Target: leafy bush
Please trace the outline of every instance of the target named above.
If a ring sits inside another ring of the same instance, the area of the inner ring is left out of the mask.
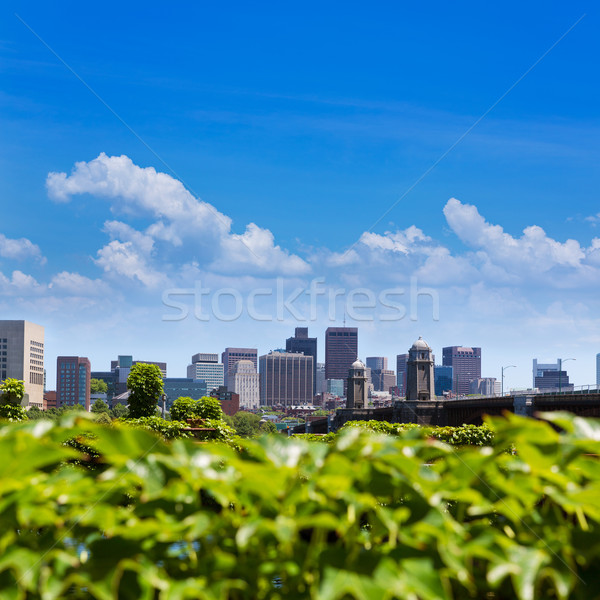
[[[91,407],[91,412],[94,413],[109,413],[110,411],[109,407],[102,399],[98,398],[99,399],[96,399]]]
[[[25,394],[24,381],[12,378],[6,378],[0,386],[0,392],[2,392],[0,396],[0,405],[5,405],[20,406]]]
[[[27,411],[26,409],[19,405],[15,405],[7,403],[7,404],[0,405],[0,420],[6,420],[12,422],[23,421],[28,420]]]
[[[554,413],[545,416],[565,431],[558,433],[551,424],[513,415],[489,420],[497,445],[456,447],[417,435],[377,435],[358,427],[347,427],[332,444],[314,444],[272,435],[244,443],[245,452],[238,453],[222,444],[198,445],[184,439],[165,444],[147,431],[124,426],[104,427],[69,415],[69,421],[7,424],[0,427],[0,598],[185,599],[315,599],[326,600],[392,598],[428,600],[473,598],[530,600],[549,598],[583,600],[596,597],[600,582],[600,462],[600,422]],[[63,441],[87,431],[86,443],[101,451],[104,469],[81,469],[71,462],[85,457]],[[519,454],[506,454],[500,449],[514,442]]]
[[[197,400],[187,397],[181,397],[175,400],[172,405],[170,410],[171,418],[176,420],[184,421],[191,418],[212,419],[222,419],[224,415],[222,409],[219,399],[205,396]]]
[[[157,416],[121,419],[119,421],[130,427],[149,430],[159,434],[165,440],[171,440],[183,437],[190,437],[189,433],[182,430],[188,427],[187,423],[179,421],[168,421]]]
[[[434,438],[453,445],[470,445],[487,446],[493,444],[493,433],[489,427],[485,424],[480,426],[470,425],[465,425],[458,427],[443,426],[428,427],[410,423],[391,423],[384,421],[349,421],[341,429],[354,428],[360,428],[388,435],[399,436],[411,431],[421,436]]]

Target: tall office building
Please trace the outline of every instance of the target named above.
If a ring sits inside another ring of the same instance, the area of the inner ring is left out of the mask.
[[[224,385],[224,365],[218,362],[218,354],[208,353],[197,353],[191,357],[192,364],[188,365],[187,370],[187,377],[196,380],[203,380],[206,384],[207,392],[210,393],[213,389],[217,389]]]
[[[559,368],[560,360],[557,359],[556,363],[540,363],[537,359],[533,359],[532,378],[532,383],[534,388],[537,387],[535,383],[537,377],[543,377],[543,371],[554,371],[558,374]]]
[[[465,395],[469,394],[470,386],[470,381],[481,378],[481,347],[470,347],[454,346],[452,347],[444,347],[442,356],[443,360],[443,366],[453,366],[453,371],[454,383],[453,390],[456,395]]]
[[[352,365],[358,357],[358,329],[351,327],[330,327],[326,329],[325,340],[325,361],[326,379],[342,379],[346,390],[348,373]]]
[[[29,406],[34,406],[43,409],[44,377],[44,327],[24,320],[0,320],[0,382],[10,377],[24,381],[25,392],[28,397]]]
[[[481,378],[470,381],[470,393],[473,394],[487,396],[492,396],[496,395],[496,378],[486,377],[488,378]]]
[[[275,406],[310,405],[313,401],[313,357],[298,353],[276,352],[276,351],[260,357],[260,403],[264,406]]]
[[[222,354],[222,361],[224,368],[224,385],[229,388],[229,381],[234,372],[234,367],[237,362],[241,360],[248,360],[252,361],[256,369],[258,368],[258,362],[257,358],[258,356],[256,348],[234,348],[228,347]]]
[[[373,387],[375,391],[389,392],[391,387],[392,388],[396,386],[396,376],[394,370],[384,369],[375,369],[371,371],[371,376]]]
[[[313,357],[313,395],[317,394],[317,337],[312,338],[308,337],[308,327],[297,327],[295,330],[295,335],[286,340],[286,352],[301,353]]]
[[[323,394],[326,390],[325,363],[318,363],[316,371],[316,390],[317,394]]]
[[[232,378],[232,391],[239,395],[239,406],[246,409],[258,409],[260,402],[260,386],[259,375],[252,361],[248,360],[240,360],[234,366],[234,372]]]
[[[90,394],[91,366],[88,357],[68,356],[57,356],[56,387],[56,406],[58,407],[79,405],[84,407],[86,411],[90,411]]]
[[[387,357],[366,357],[366,367],[370,368],[374,371],[381,370],[388,370],[388,361]]]
[[[452,392],[453,388],[453,370],[452,366],[434,365],[434,378],[435,382],[434,384],[436,397],[443,397],[445,392]]]
[[[396,367],[397,365],[396,373],[396,384],[398,388],[399,394],[401,397],[406,396],[407,376],[407,368],[408,354],[401,354],[396,356]]]
[[[534,379],[534,387],[540,390],[544,390],[551,391],[549,390],[572,391],[574,388],[573,384],[570,383],[568,374],[566,370],[542,369]]]

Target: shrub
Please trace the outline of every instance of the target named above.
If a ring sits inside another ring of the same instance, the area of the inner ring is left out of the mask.
[[[5,420],[10,422],[23,421],[28,420],[27,411],[26,409],[19,405],[8,404],[0,405],[0,420]]]
[[[119,421],[130,427],[148,430],[159,434],[165,440],[171,440],[183,437],[191,437],[188,432],[182,431],[189,426],[181,421],[168,421],[157,416],[146,417],[122,419]]]
[[[209,397],[205,397],[195,400],[190,397],[181,397],[175,400],[172,405],[170,410],[171,418],[175,420],[179,420],[184,421],[191,418],[212,419],[222,419],[224,415],[222,409],[221,404],[218,398]]]
[[[0,405],[5,405],[20,406],[25,394],[24,382],[13,378],[6,378],[0,386],[0,392],[3,392],[0,396]]]
[[[0,425],[0,598],[115,598],[263,600],[269,598],[337,600],[383,598],[431,600],[476,598],[532,600],[548,598],[582,600],[597,597],[598,583],[600,519],[599,488],[600,422],[556,412],[545,416],[564,431],[560,433],[547,423],[513,415],[489,420],[497,445],[453,447],[419,435],[376,435],[359,427],[347,427],[332,444],[314,444],[272,435],[245,442],[242,454],[219,443],[199,446],[182,439],[166,445],[147,431],[129,427],[102,427],[71,414],[68,421]],[[101,452],[103,469],[82,469],[72,462],[86,459],[88,453],[61,443],[86,431],[85,443]],[[505,454],[501,449],[514,441],[519,455]]]

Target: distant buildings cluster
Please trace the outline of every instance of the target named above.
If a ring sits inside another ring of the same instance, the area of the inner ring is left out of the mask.
[[[127,379],[134,364],[143,363],[158,365],[164,379],[164,400],[167,407],[179,396],[199,397],[210,394],[219,398],[229,413],[240,408],[255,410],[262,406],[296,407],[318,405],[331,408],[358,401],[365,394],[375,404],[407,397],[409,364],[420,367],[410,376],[420,380],[410,388],[421,390],[422,397],[454,397],[472,394],[487,396],[500,394],[501,383],[495,377],[481,377],[481,362],[482,352],[480,347],[450,346],[442,348],[442,362],[436,366],[432,349],[424,342],[416,341],[408,352],[396,355],[395,370],[388,368],[388,357],[370,355],[363,364],[358,358],[358,327],[328,327],[325,332],[325,361],[318,362],[317,337],[309,337],[308,327],[296,327],[294,335],[286,339],[285,347],[259,356],[257,348],[227,347],[221,354],[200,352],[193,355],[186,371],[187,377],[176,378],[168,377],[166,362],[136,360],[130,355],[119,355],[107,371],[92,371],[89,358],[76,356],[57,356],[56,386],[54,391],[47,391],[44,366],[44,327],[27,321],[0,320],[0,382],[11,376],[24,381],[29,405],[41,408],[80,405],[88,410],[95,398],[102,397],[111,402],[128,403]],[[532,387],[540,390],[559,389],[566,391],[573,389],[561,360],[550,364],[543,364],[534,359]],[[106,383],[107,393],[93,395],[90,382],[93,378]],[[600,352],[597,356],[597,383],[600,387]],[[352,391],[348,390],[350,372],[356,375]]]

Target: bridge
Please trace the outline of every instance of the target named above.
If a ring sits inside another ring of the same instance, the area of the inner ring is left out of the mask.
[[[537,412],[567,411],[583,417],[593,417],[600,418],[600,390],[594,386],[586,386],[568,391],[523,391],[508,396],[470,397],[454,399],[442,399],[431,401],[416,401],[398,400],[391,407],[377,408],[339,409],[330,417],[295,427],[291,433],[326,433],[330,431],[336,431],[348,421],[359,420],[377,420],[395,423],[416,423],[421,425],[458,426],[465,424],[481,425],[485,415],[498,416],[506,412],[535,417]]]

